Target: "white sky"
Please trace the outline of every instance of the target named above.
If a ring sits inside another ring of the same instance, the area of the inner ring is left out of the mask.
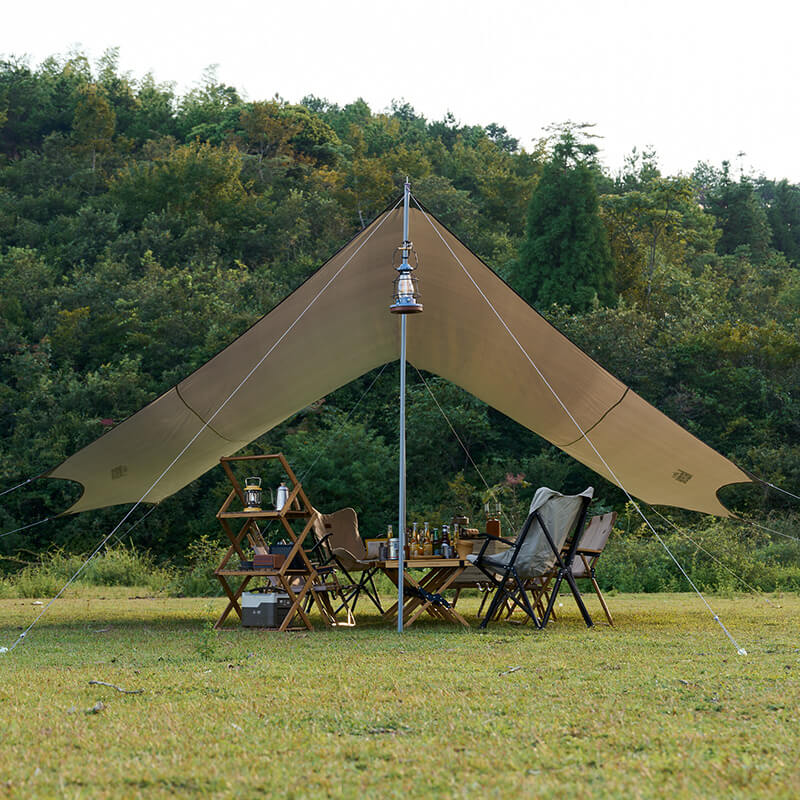
[[[219,79],[238,88],[249,99],[266,99],[277,93],[291,102],[311,93],[343,105],[362,96],[375,112],[387,108],[393,98],[406,100],[429,119],[440,119],[449,110],[464,124],[500,123],[527,148],[542,134],[544,125],[569,120],[596,123],[603,164],[615,171],[632,147],[655,146],[662,169],[671,174],[690,171],[699,159],[718,164],[727,158],[739,169],[800,183],[800,150],[798,146],[800,6],[795,1],[673,0],[666,2],[604,0],[563,2],[407,0],[403,3],[306,0],[287,2],[149,0],[123,4],[96,0],[17,2],[6,1],[0,27],[0,55],[29,55],[33,64],[78,45],[93,61],[109,46],[121,47],[121,68],[139,78],[150,70],[158,81],[174,81],[180,93],[197,84],[206,65],[219,64]]]

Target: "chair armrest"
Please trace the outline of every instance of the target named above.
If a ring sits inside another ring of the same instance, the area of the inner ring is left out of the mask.
[[[478,554],[478,560],[482,559],[490,541],[498,541],[510,546],[514,546],[514,541],[501,537],[486,533],[480,533],[478,538],[483,538],[484,542]]]
[[[515,540],[511,540],[504,537],[496,536],[491,534],[485,533],[480,533],[479,536],[480,538],[484,538],[502,542],[512,547],[515,543]]]
[[[323,545],[332,534],[333,533],[328,533],[311,547],[306,550],[308,555],[317,555],[321,560],[321,567],[327,564],[333,559],[331,555],[325,555],[321,549]]]
[[[334,534],[328,533],[316,542],[308,551],[311,552],[315,550],[321,546]]]

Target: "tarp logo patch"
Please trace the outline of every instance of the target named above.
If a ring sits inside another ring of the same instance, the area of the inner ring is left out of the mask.
[[[672,475],[675,480],[681,483],[685,484],[689,482],[693,476],[693,475],[681,469],[677,469]]]

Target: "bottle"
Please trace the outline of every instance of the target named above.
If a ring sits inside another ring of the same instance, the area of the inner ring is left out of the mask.
[[[500,537],[501,533],[500,519],[501,507],[500,503],[496,502],[485,504],[486,516],[486,533],[490,535]]]
[[[424,522],[424,529],[423,555],[429,557],[433,555],[433,544],[431,535],[429,527],[427,522]]]
[[[442,556],[442,542],[439,535],[439,529],[435,527],[433,530],[433,556]]]
[[[449,526],[445,524],[442,527],[442,537],[441,548],[443,557],[448,558],[452,558],[451,545],[449,535]]]

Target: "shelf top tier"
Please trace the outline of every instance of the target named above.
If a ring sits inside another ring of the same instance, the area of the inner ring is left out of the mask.
[[[286,519],[306,519],[312,516],[311,512],[305,510],[269,511],[262,510],[257,512],[234,511],[217,512],[217,519],[277,519],[282,517]]]

